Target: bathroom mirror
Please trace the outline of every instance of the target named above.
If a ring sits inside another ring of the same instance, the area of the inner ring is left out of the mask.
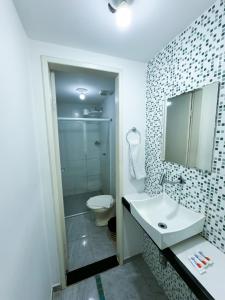
[[[205,171],[212,172],[212,163],[215,131],[218,99],[219,83],[217,82],[198,89],[175,97],[167,100],[165,104],[164,123],[164,138],[162,155],[162,159],[166,161],[176,163],[187,167],[199,169]]]

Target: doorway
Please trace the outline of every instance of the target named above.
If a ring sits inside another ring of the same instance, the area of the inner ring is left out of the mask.
[[[53,140],[49,142],[50,151],[54,149],[55,155],[52,155],[52,172],[59,174],[55,178],[53,173],[53,188],[56,194],[56,221],[59,249],[59,255],[61,259],[61,270],[72,271],[116,255],[120,263],[122,262],[122,216],[120,186],[120,170],[118,162],[120,154],[119,113],[119,71],[115,72],[84,66],[62,64],[45,58],[43,62],[44,71],[48,70],[48,79],[44,72],[45,92],[50,94],[53,101],[53,110],[49,111],[49,104],[46,100],[46,110],[48,130],[48,137],[54,133]],[[115,239],[115,234],[109,230],[108,223],[103,226],[97,226],[95,211],[87,203],[89,199],[105,195],[113,197],[114,205],[109,220],[116,216],[117,233]],[[86,89],[87,93],[84,101],[80,98],[79,89]],[[46,82],[50,77],[50,89],[46,89]],[[95,94],[91,91],[95,90]]]
[[[64,207],[66,232],[67,236],[68,270],[69,272],[112,256],[116,254],[116,244],[115,233],[110,232],[108,225],[108,221],[112,222],[116,215],[115,208],[115,183],[113,179],[115,176],[115,132],[114,128],[115,120],[115,80],[116,74],[100,71],[79,68],[75,68],[65,71],[53,70],[55,79],[59,144]],[[101,210],[111,210],[108,217],[100,227],[96,219],[96,212],[101,215]],[[104,197],[98,197],[102,195],[112,196],[111,207],[107,207],[107,203],[98,203],[98,199],[104,202]],[[87,201],[96,201],[96,208],[91,208]]]

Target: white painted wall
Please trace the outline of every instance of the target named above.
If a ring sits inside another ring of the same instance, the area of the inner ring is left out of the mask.
[[[49,300],[51,286],[44,226],[43,210],[41,198],[41,191],[33,119],[33,111],[30,84],[28,41],[11,0],[0,0],[0,35],[1,39],[0,54],[0,109],[1,113],[0,124],[1,155],[0,160],[0,233],[1,238],[0,257],[0,299],[9,300]]]
[[[144,239],[143,236],[143,230],[140,225],[136,222],[134,218],[127,210],[128,209],[124,209],[124,214],[123,216],[125,221],[124,224],[124,258],[127,259],[133,256],[143,252]]]
[[[61,58],[86,63],[103,65],[122,69],[123,75],[123,81],[122,90],[124,102],[123,103],[122,122],[123,132],[122,132],[124,144],[123,145],[123,174],[123,192],[124,194],[142,191],[144,187],[144,181],[136,182],[131,180],[128,171],[128,149],[125,138],[126,133],[131,127],[136,126],[140,131],[142,135],[144,145],[145,125],[145,64],[140,62],[132,61],[91,52],[36,41],[31,41],[32,67],[32,75],[34,99],[36,106],[36,124],[39,129],[39,153],[41,165],[41,176],[46,206],[48,225],[48,236],[54,237],[54,220],[52,212],[52,197],[49,167],[47,163],[49,158],[47,148],[47,140],[45,124],[45,119],[42,78],[41,67],[41,55]],[[49,244],[50,252],[52,256],[51,265],[56,266],[56,252],[52,242]],[[131,235],[133,240],[140,233],[136,231],[136,227],[125,230],[125,235]],[[140,244],[134,246],[137,247],[133,253],[140,252]],[[57,269],[53,274],[56,282]]]

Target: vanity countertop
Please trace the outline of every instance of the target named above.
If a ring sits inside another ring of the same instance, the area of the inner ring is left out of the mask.
[[[128,203],[130,203],[134,201],[145,200],[150,198],[150,196],[146,193],[142,192],[144,193],[136,193],[124,195],[123,199],[124,197]]]
[[[213,245],[208,241],[199,235],[197,235],[171,247],[170,248],[171,250],[184,265],[192,274],[205,288],[214,299],[219,300],[224,300],[225,298],[225,255]],[[212,258],[214,264],[205,269],[207,273],[201,274],[196,270],[194,268],[190,263],[187,257],[193,254],[198,251],[203,251],[204,254]]]

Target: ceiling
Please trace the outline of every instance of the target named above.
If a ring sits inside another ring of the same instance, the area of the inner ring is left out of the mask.
[[[114,87],[116,74],[112,73],[88,69],[72,67],[62,71],[56,67],[52,67],[55,73],[56,88],[57,102],[69,103],[78,104],[101,104],[107,97],[99,95],[100,90],[105,90],[114,91]],[[80,100],[79,95],[76,90],[78,88],[84,88],[88,90],[88,93],[85,100],[83,101]]]
[[[216,0],[134,0],[131,7],[133,16],[131,25],[128,29],[124,30],[119,29],[116,25],[115,18],[115,14],[110,13],[107,7],[107,0],[28,0],[13,0],[29,37],[33,39],[60,44],[106,54],[142,61],[147,61],[151,58],[172,39],[182,31],[204,11],[210,7]]]

